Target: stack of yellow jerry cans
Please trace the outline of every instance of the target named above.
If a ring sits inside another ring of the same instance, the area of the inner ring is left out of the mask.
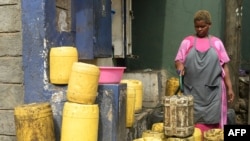
[[[42,102],[40,103],[35,103],[25,104],[15,107],[14,112],[15,123],[16,131],[16,136],[18,141],[35,141],[33,140],[42,141],[56,141],[54,130],[55,132],[55,128],[54,126],[52,110],[51,106],[49,102]],[[77,62],[78,58],[77,51],[75,47],[67,46],[63,46],[61,47],[52,47],[50,51],[49,65],[50,71],[50,82],[54,84],[68,84],[69,76],[71,72],[71,68],[74,62]]]
[[[64,105],[63,109],[62,118],[61,137],[60,141],[97,141],[98,132],[99,112],[99,108],[95,101],[97,94],[98,83],[100,72],[99,67],[94,65],[80,62],[78,62],[78,55],[76,47],[64,46],[62,47],[55,47],[51,48],[50,53],[50,83],[62,85],[67,84],[67,91],[66,96],[67,100]]]
[[[97,94],[98,83],[100,72],[98,67],[94,65],[85,63],[78,62],[74,62],[73,64],[71,73],[69,79],[67,93],[67,101],[64,106],[63,113],[62,123],[61,136],[61,141],[70,141],[68,140],[81,141],[85,140],[88,141],[97,141],[98,135],[99,110],[99,108],[95,101]]]

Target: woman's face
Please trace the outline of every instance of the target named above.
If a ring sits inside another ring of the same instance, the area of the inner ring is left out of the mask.
[[[210,26],[210,24],[208,24],[203,20],[197,20],[199,21],[195,21],[194,24],[195,29],[196,33],[197,36],[201,38],[205,37],[209,34],[208,33]]]

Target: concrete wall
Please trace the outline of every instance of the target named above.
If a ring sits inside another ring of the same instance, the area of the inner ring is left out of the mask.
[[[1,0],[0,3],[0,51],[0,66],[1,70],[0,77],[0,141],[15,141],[15,128],[13,112],[14,107],[18,105],[23,103],[24,92],[23,85],[23,81],[22,58],[22,44],[21,23],[21,19],[20,0]]]

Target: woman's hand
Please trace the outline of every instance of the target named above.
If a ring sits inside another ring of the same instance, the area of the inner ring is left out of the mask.
[[[233,90],[231,89],[232,90],[228,90],[227,93],[227,98],[229,103],[232,103],[234,100],[235,95],[234,94]]]
[[[223,67],[225,72],[225,76],[224,79],[227,90],[227,98],[229,103],[232,103],[234,100],[235,95],[233,90],[231,81],[230,74],[228,66],[228,64],[224,64]]]
[[[177,62],[176,60],[175,65],[177,72],[178,75],[184,75],[185,69],[184,68],[184,64],[182,62],[178,61]]]

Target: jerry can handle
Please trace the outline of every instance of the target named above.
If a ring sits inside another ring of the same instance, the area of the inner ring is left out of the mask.
[[[179,77],[179,82],[180,90],[183,94],[183,77],[180,72]]]
[[[175,93],[175,95],[178,95],[178,93],[180,90],[182,94],[183,92],[183,84],[182,80],[183,82],[183,77],[180,71],[178,71],[179,79],[179,87],[177,89]]]

